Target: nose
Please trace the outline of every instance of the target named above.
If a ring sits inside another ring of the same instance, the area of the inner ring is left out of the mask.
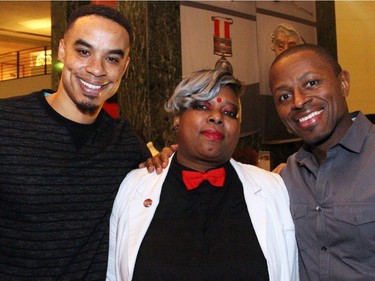
[[[218,125],[223,125],[223,122],[222,117],[220,112],[215,111],[211,111],[211,113],[209,117],[208,118],[208,122],[211,123]]]
[[[103,60],[101,58],[91,57],[86,67],[86,71],[96,77],[104,76],[106,73]]]
[[[298,89],[294,91],[293,98],[294,96],[293,103],[293,108],[296,109],[300,109],[304,107],[311,99],[309,96],[307,96],[300,91]]]

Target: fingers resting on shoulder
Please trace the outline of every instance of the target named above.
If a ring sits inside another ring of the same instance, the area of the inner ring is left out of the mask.
[[[169,158],[173,155],[172,154],[178,150],[178,146],[177,144],[173,144],[168,147],[164,147],[160,153],[151,158],[149,158],[144,162],[142,162],[139,166],[139,168],[143,168],[146,167],[149,173],[156,171],[157,174],[161,174],[164,168],[165,169],[166,168],[169,162]]]

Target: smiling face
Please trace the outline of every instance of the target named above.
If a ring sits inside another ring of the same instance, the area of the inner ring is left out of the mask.
[[[200,171],[204,171],[224,163],[229,160],[237,144],[240,132],[239,109],[239,100],[232,89],[224,86],[216,97],[208,101],[197,101],[180,115],[174,118],[174,126],[178,125],[178,130],[177,137],[179,148],[177,155],[177,160],[183,165]]]
[[[58,56],[59,60],[64,64],[62,75],[58,91],[59,105],[55,105],[58,112],[68,118],[74,120],[76,115],[93,115],[96,117],[104,102],[109,98],[114,95],[120,85],[121,79],[129,63],[129,36],[125,28],[113,21],[96,15],[89,15],[77,19],[76,21],[66,33],[63,40],[60,41]]]
[[[309,144],[316,144],[327,141],[344,115],[348,114],[348,107],[345,99],[349,92],[349,74],[345,71],[341,71],[337,76],[331,64],[309,49],[301,52],[294,53],[287,56],[276,62],[271,69],[270,74],[270,85],[277,111],[281,119],[288,129],[303,139],[303,141]]]

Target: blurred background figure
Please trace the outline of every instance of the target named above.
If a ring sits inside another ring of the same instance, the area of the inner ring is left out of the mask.
[[[256,166],[258,166],[258,154],[256,150],[251,148],[236,148],[232,156],[233,159],[244,164],[248,164]]]
[[[287,23],[280,23],[271,34],[271,49],[275,52],[275,56],[277,56],[282,52],[287,49],[291,47],[305,43],[303,39],[299,34],[295,28],[291,25]]]

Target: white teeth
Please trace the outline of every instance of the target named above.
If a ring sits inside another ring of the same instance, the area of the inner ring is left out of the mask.
[[[101,88],[101,86],[98,86],[90,84],[80,79],[81,83],[85,86],[91,89],[97,90]]]
[[[316,111],[311,113],[305,117],[303,117],[298,120],[299,122],[303,122],[308,120],[319,114],[323,112],[323,110],[319,110],[321,111]]]

